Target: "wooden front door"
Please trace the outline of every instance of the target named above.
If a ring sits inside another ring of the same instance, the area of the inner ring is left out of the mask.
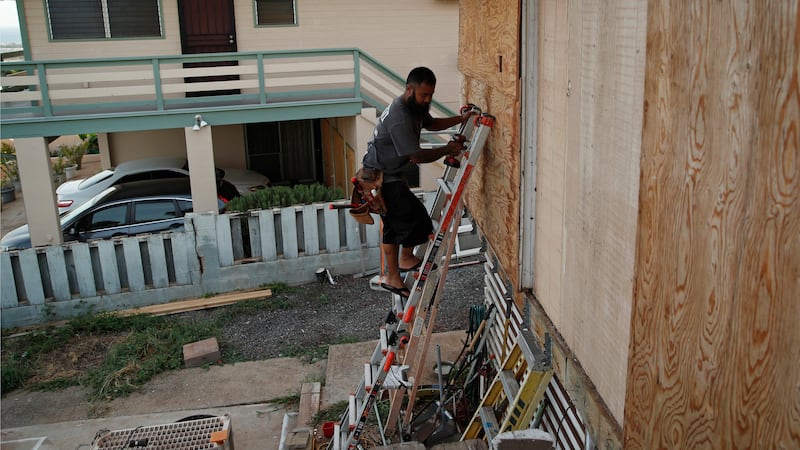
[[[228,52],[237,52],[233,0],[178,0],[181,30],[182,52],[186,54]],[[238,75],[225,76],[191,77],[185,80],[189,82],[236,80]],[[204,67],[236,65],[236,61],[218,61],[220,62],[188,63],[184,67]],[[193,95],[213,95],[236,94],[238,90],[199,92],[189,93]]]
[[[184,54],[227,52],[236,52],[237,48],[235,36],[235,27],[233,9],[233,0],[180,0],[179,7],[182,35],[182,50]]]

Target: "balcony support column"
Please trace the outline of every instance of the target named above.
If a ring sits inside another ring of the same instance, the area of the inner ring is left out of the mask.
[[[32,137],[30,138],[16,138],[15,143],[21,185],[24,196],[25,210],[31,238],[32,246],[51,245],[57,245],[64,243],[59,220],[48,145],[44,137]]]
[[[212,136],[212,128],[209,124],[196,130],[191,127],[184,128],[187,153],[187,159],[190,170],[190,183],[193,201],[194,212],[218,212],[216,182]]]

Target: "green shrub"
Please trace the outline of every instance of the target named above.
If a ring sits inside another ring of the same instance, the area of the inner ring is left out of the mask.
[[[90,134],[78,134],[79,138],[86,143],[87,147],[87,154],[99,154],[99,147],[97,135],[95,132]]]
[[[82,141],[81,143],[73,145],[67,145],[59,147],[60,155],[65,158],[67,166],[76,165],[78,170],[82,170],[82,162],[83,156],[87,153],[90,143],[89,141]]]
[[[327,187],[317,183],[310,185],[297,185],[293,187],[281,186],[270,187],[260,190],[248,195],[235,198],[230,201],[227,206],[227,211],[232,212],[259,209],[266,209],[318,202],[328,202],[345,198],[342,189],[335,187]]]

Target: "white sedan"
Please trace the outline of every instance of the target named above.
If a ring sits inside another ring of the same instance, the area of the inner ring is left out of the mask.
[[[87,178],[67,181],[58,187],[56,191],[59,215],[68,212],[109,187],[117,184],[148,179],[156,179],[189,176],[188,164],[186,158],[174,157],[155,157],[123,162],[116,166],[109,169],[105,169]],[[221,178],[235,186],[238,193],[229,193],[228,197],[239,195],[245,195],[258,189],[262,189],[269,184],[269,178],[257,172],[249,170],[228,168],[218,169],[216,178]]]

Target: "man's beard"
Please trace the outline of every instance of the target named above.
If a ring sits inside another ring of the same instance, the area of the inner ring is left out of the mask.
[[[415,116],[419,116],[424,117],[429,113],[430,105],[429,103],[420,103],[416,102],[416,92],[414,89],[406,101],[406,104],[411,111]]]

